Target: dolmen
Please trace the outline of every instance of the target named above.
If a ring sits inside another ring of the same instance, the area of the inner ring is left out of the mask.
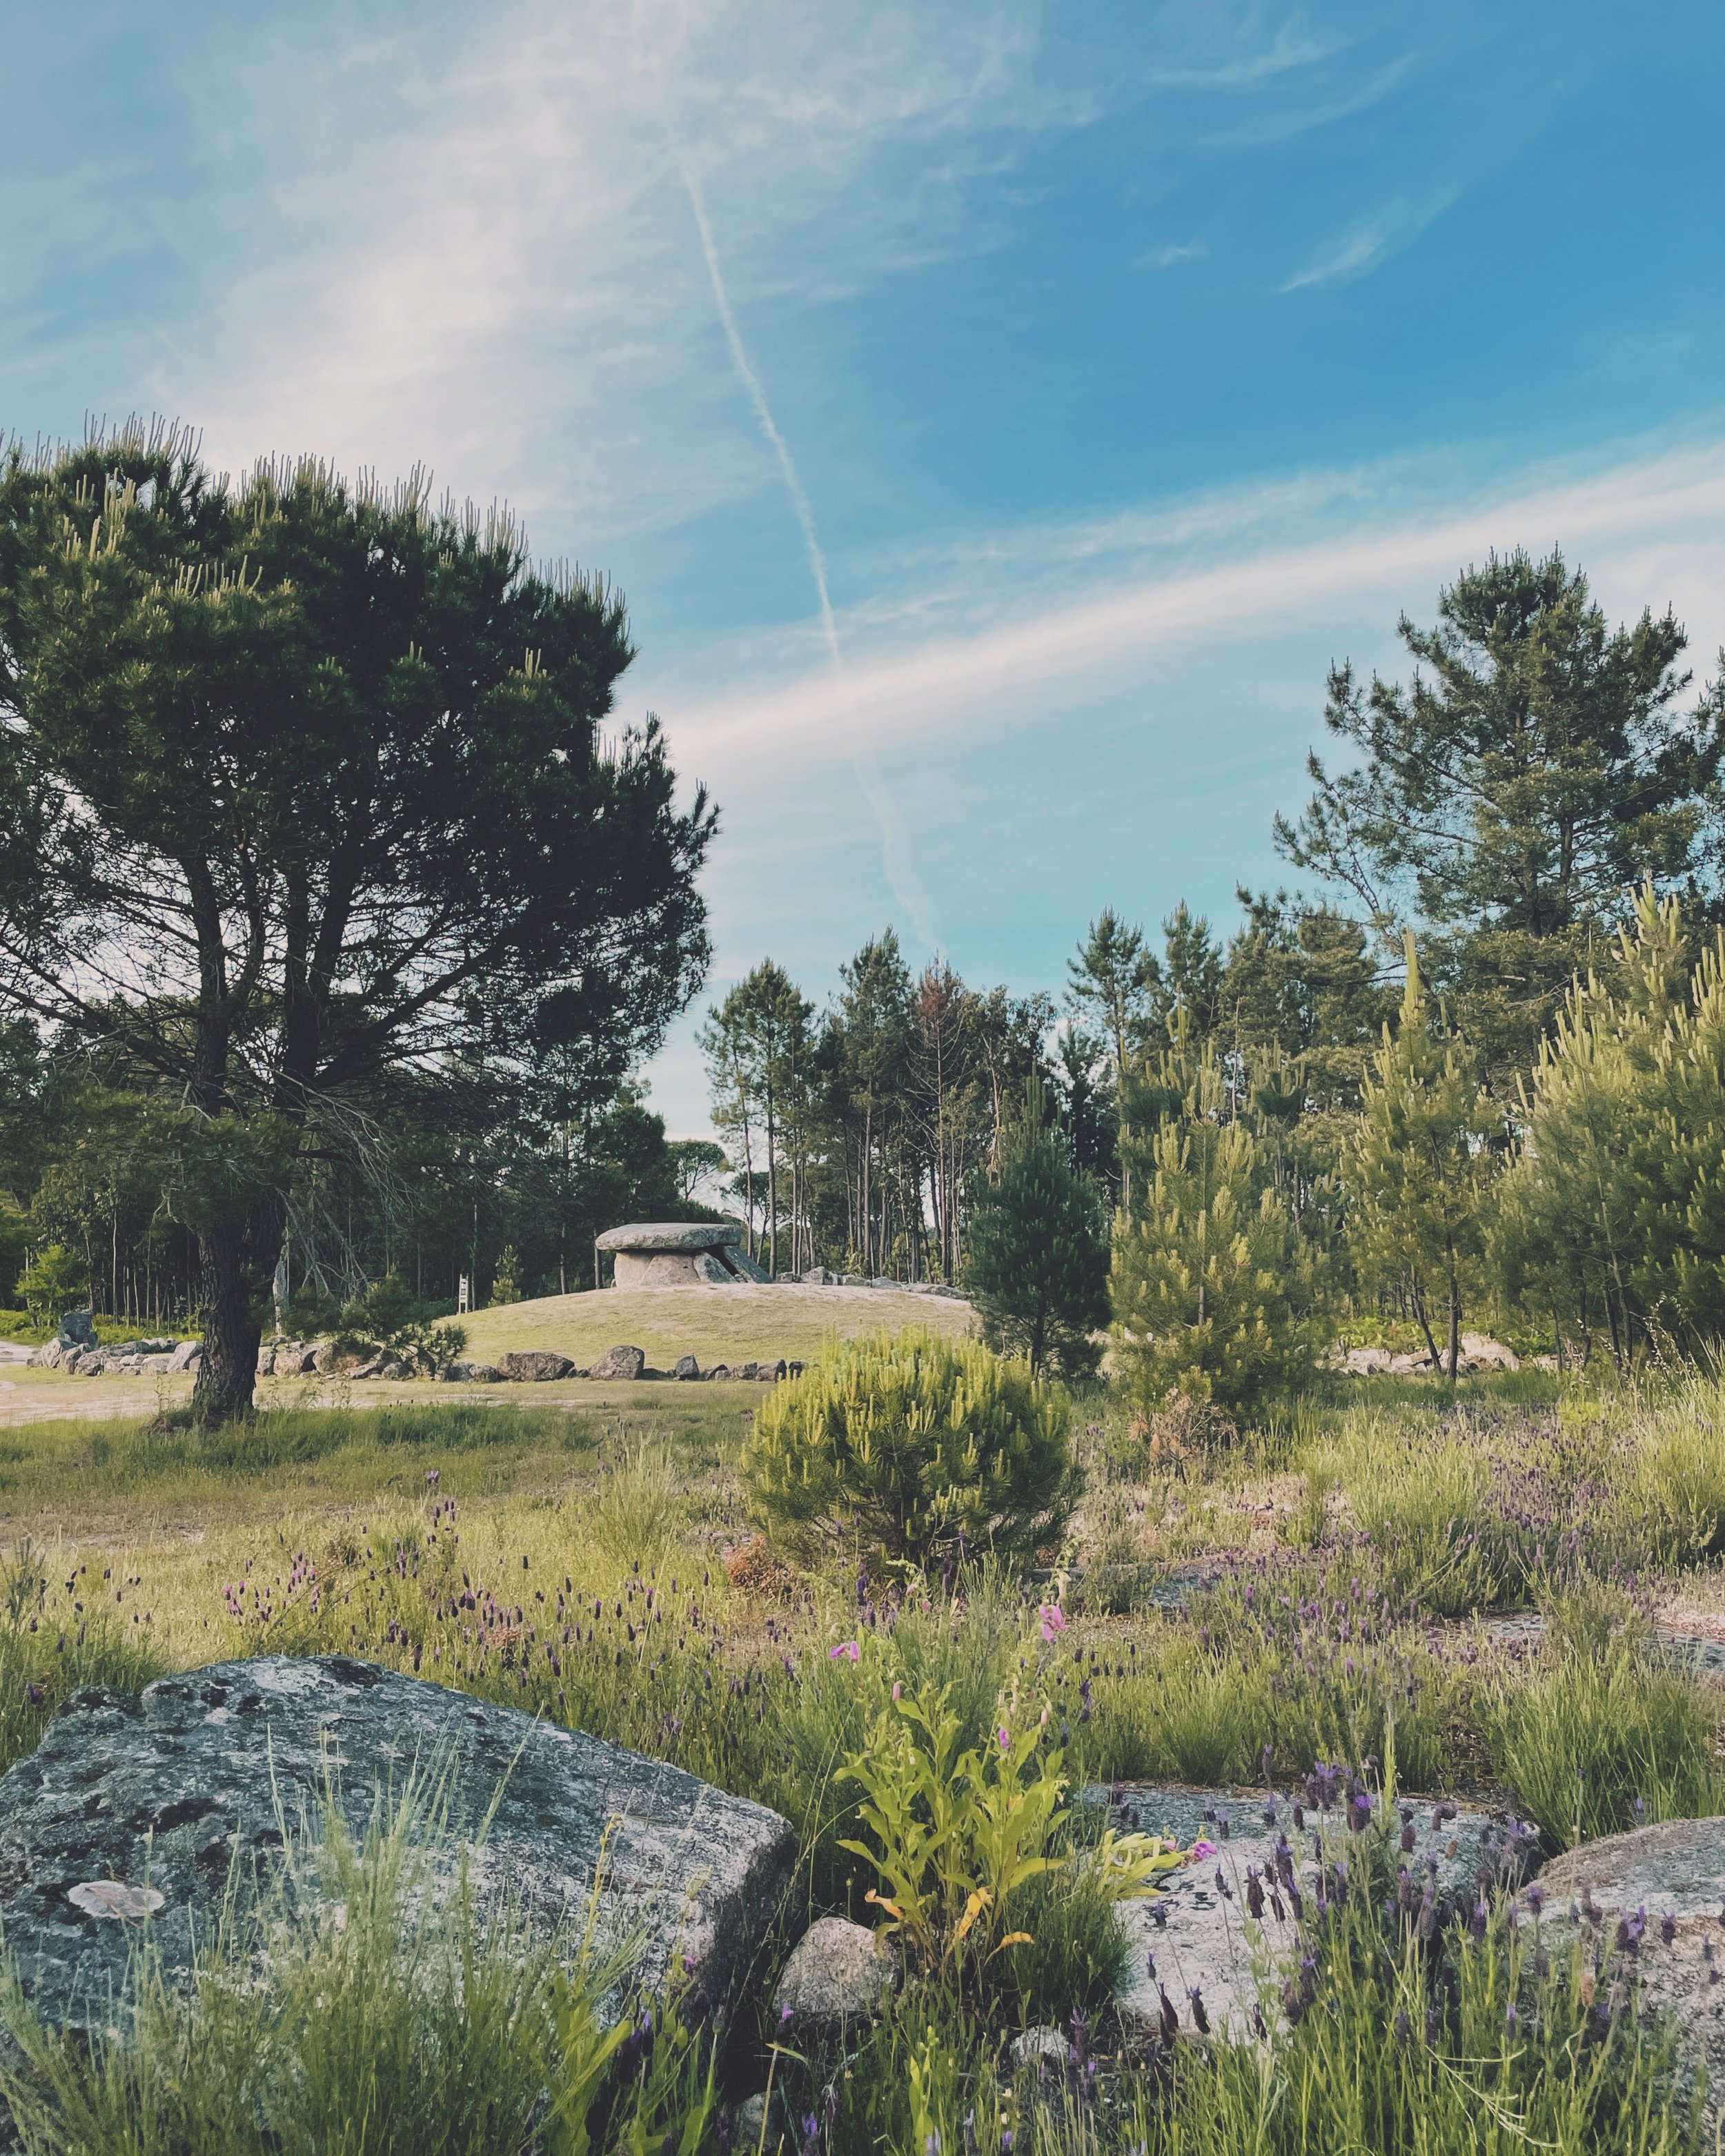
[[[742,1228],[734,1222],[634,1224],[614,1228],[597,1237],[597,1249],[614,1256],[614,1286],[620,1287],[749,1284],[767,1281],[771,1276],[742,1250]]]

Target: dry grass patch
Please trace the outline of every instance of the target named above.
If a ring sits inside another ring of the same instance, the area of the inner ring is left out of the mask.
[[[626,1343],[642,1348],[650,1365],[667,1370],[681,1354],[694,1353],[703,1368],[770,1358],[813,1360],[825,1337],[919,1326],[950,1337],[969,1337],[976,1325],[970,1305],[946,1298],[867,1289],[823,1288],[783,1285],[608,1289],[526,1301],[475,1312],[465,1320],[470,1359],[495,1362],[506,1353],[539,1348],[557,1351],[588,1367],[612,1346]]]

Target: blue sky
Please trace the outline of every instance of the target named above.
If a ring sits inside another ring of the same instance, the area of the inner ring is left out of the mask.
[[[717,991],[768,952],[824,997],[844,956],[891,920],[918,962],[939,950],[975,983],[1054,986],[1085,923],[1106,903],[1152,921],[1183,896],[1229,926],[1235,882],[1274,880],[1270,815],[1299,804],[1331,657],[1393,666],[1397,613],[1429,615],[1439,583],[1492,547],[1563,545],[1615,614],[1675,605],[1705,675],[1725,634],[1725,263],[1716,110],[1725,15],[1699,5],[1194,6],[850,3],[280,6],[86,5],[0,10],[9,138],[0,173],[0,424],[34,437],[141,408],[192,421],[220,465],[307,449],[389,474],[420,462],[456,495],[514,502],[538,551],[604,569],[628,597],[639,650],[620,709],[662,715],[680,768],[712,785],[724,821],[710,877]],[[654,1099],[680,1132],[705,1122],[692,1016],[654,1068]]]

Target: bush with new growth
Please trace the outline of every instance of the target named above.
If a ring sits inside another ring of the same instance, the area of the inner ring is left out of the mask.
[[[18,1281],[18,1290],[26,1307],[39,1320],[52,1321],[80,1302],[89,1289],[89,1270],[81,1259],[60,1244],[50,1244],[36,1255]]]
[[[1063,1395],[1019,1363],[1004,1361],[985,1348],[912,1329],[828,1342],[818,1365],[773,1389],[757,1412],[743,1468],[755,1511],[790,1546],[851,1548],[915,1565],[970,1548],[1019,1558],[1060,1536],[1076,1493],[1076,1472],[1070,1449],[1070,1406]]]
[[[1183,1104],[1127,1147],[1135,1162],[1133,1205],[1117,1217],[1111,1286],[1115,1315],[1116,1357],[1129,1398],[1147,1416],[1163,1411],[1173,1392],[1246,1415],[1309,1379],[1314,1367],[1314,1327],[1309,1313],[1311,1257],[1302,1250],[1283,1198],[1272,1184],[1268,1152],[1244,1120],[1227,1120],[1229,1091],[1210,1054],[1189,1074],[1169,1061],[1172,1098]]]

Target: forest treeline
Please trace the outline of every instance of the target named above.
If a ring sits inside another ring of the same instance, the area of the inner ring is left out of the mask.
[[[389,1272],[429,1301],[450,1302],[464,1274],[477,1301],[587,1285],[594,1233],[624,1218],[737,1214],[768,1268],[976,1281],[1003,1258],[1003,1199],[1060,1219],[1086,1285],[1064,1329],[1069,1348],[1110,1308],[1097,1278],[1112,1265],[1112,1312],[1129,1336],[1163,1343],[1146,1378],[1243,1404],[1311,1356],[1340,1321],[1376,1315],[1402,1320],[1442,1358],[1471,1314],[1583,1350],[1715,1337],[1725,1327],[1725,1008],[1720,954],[1722,693],[1686,670],[1685,631],[1668,613],[1614,629],[1571,565],[1514,552],[1468,570],[1441,593],[1432,625],[1399,624],[1412,670],[1399,681],[1332,668],[1325,715],[1341,767],[1312,756],[1307,803],[1275,824],[1291,888],[1239,891],[1239,920],[1222,931],[1182,903],[1151,934],[1120,910],[1094,921],[1061,982],[1030,994],[965,983],[943,959],[914,968],[890,927],[848,959],[824,1009],[769,958],[708,1009],[701,1034],[720,1146],[671,1142],[637,1087],[626,1043],[581,1039],[390,1071],[348,1118],[326,1117],[289,1193],[286,1264],[296,1287],[340,1297]],[[136,1141],[146,1102],[106,1042],[18,1015],[0,1029],[1,1293],[49,1245],[83,1267],[98,1298],[141,1319],[186,1312],[197,1300],[194,1240],[160,1188],[160,1149]]]

